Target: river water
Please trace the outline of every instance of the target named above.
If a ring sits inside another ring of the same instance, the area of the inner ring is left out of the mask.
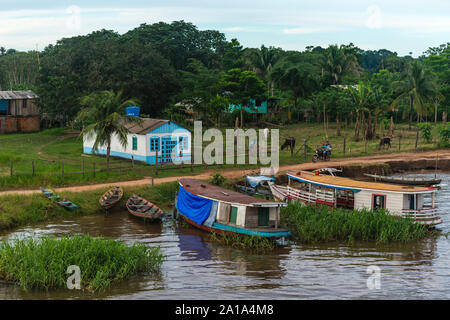
[[[432,299],[450,299],[450,238],[443,237],[405,244],[376,245],[372,243],[304,245],[294,244],[288,245],[268,254],[257,254],[212,243],[207,233],[188,227],[175,228],[171,220],[167,219],[161,224],[146,224],[124,212],[111,213],[107,216],[97,215],[55,220],[41,224],[23,227],[1,235],[6,238],[50,235],[57,236],[78,233],[109,237],[122,240],[130,244],[136,241],[153,246],[160,245],[166,258],[158,275],[136,277],[115,285],[103,293],[94,295],[70,290],[61,290],[45,292],[37,291],[26,292],[15,286],[0,284],[0,299],[201,299]],[[436,198],[443,224],[439,228],[444,232],[450,232],[450,187],[445,185]],[[443,184],[450,185],[450,174],[441,174]],[[378,277],[367,272],[374,267],[381,272]],[[379,278],[379,287],[367,286],[378,283],[369,280]],[[414,174],[426,177],[435,174]]]

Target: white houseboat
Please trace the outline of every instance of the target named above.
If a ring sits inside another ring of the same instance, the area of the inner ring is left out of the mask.
[[[288,185],[284,186],[276,185],[271,182],[269,183],[274,198],[282,202],[293,201],[301,201],[307,204],[314,204],[327,205],[333,207],[341,207],[351,209],[386,209],[390,214],[400,217],[411,217],[418,223],[434,226],[443,222],[437,214],[437,208],[435,204],[436,188],[428,187],[407,186],[383,183],[360,181],[348,178],[320,174],[318,171],[314,172],[301,171],[294,174],[288,172]]]

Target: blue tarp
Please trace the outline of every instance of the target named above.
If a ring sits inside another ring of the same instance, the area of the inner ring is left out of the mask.
[[[185,216],[200,225],[209,217],[211,210],[213,200],[203,198],[195,195],[186,190],[179,184],[179,188],[177,202],[177,209]]]
[[[246,176],[247,182],[254,188],[260,183],[264,181],[275,181],[275,178],[271,177],[263,176]]]
[[[0,111],[7,111],[8,109],[8,100],[4,99],[0,99]]]

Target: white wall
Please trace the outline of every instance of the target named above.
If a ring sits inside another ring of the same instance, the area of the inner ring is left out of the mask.
[[[395,214],[401,213],[402,209],[404,205],[404,195],[401,193],[397,193],[382,191],[369,191],[363,190],[354,194],[354,205],[355,209],[361,209],[365,208],[368,209],[372,209],[372,195],[376,194],[377,195],[386,195],[386,208],[390,213]]]

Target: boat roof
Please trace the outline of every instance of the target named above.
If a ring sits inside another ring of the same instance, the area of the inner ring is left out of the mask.
[[[435,189],[426,187],[408,186],[384,183],[376,182],[369,182],[356,180],[349,178],[326,175],[316,175],[312,172],[305,171],[301,171],[296,173],[288,173],[289,177],[296,180],[326,187],[339,189],[356,191],[357,192],[361,190],[378,190],[403,193],[424,193],[435,192]]]
[[[195,195],[206,198],[222,202],[238,204],[246,206],[263,207],[274,207],[285,206],[285,203],[276,202],[254,197],[234,191],[230,190],[202,181],[194,179],[187,178],[183,178],[179,180],[179,184],[186,190]]]

